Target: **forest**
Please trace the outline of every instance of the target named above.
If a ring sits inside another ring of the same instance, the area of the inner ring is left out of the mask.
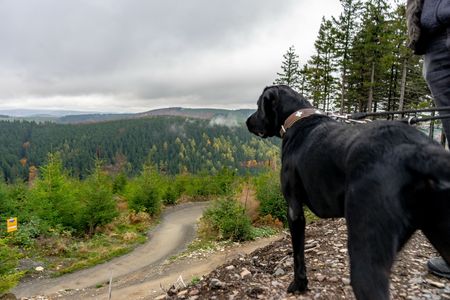
[[[257,167],[276,160],[279,146],[275,140],[262,140],[249,134],[243,124],[233,123],[231,127],[215,125],[209,120],[192,119],[181,117],[149,117],[141,119],[124,120],[86,124],[69,125],[50,123],[42,123],[19,121],[12,122],[4,121],[0,122],[0,173],[4,181],[11,183],[32,180],[37,176],[38,170],[46,161],[48,153],[60,152],[64,167],[71,176],[82,179],[86,177],[94,167],[96,158],[102,160],[105,164],[104,168],[114,173],[122,171],[129,175],[135,175],[149,156],[151,160],[162,173],[170,174],[207,172],[212,175],[225,167],[242,173],[251,172]]]

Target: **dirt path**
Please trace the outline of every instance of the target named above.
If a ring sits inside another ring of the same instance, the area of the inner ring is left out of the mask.
[[[142,268],[138,271],[115,280],[112,287],[112,299],[127,299],[131,300],[142,299],[154,299],[165,292],[162,289],[167,289],[181,277],[187,285],[195,277],[199,278],[205,275],[227,262],[250,253],[259,248],[266,246],[280,238],[280,236],[274,236],[226,248],[221,251],[198,256],[183,258],[171,263],[164,263],[159,265]],[[47,299],[62,299],[66,300],[93,299],[104,300],[108,299],[108,285],[100,288],[93,287],[76,291],[68,291],[50,295]]]
[[[160,224],[150,233],[149,240],[146,244],[138,247],[130,253],[94,267],[56,278],[37,279],[18,285],[12,292],[18,297],[30,297],[36,295],[50,295],[62,290],[79,290],[98,285],[107,282],[112,274],[114,278],[126,277],[136,273],[141,269],[146,268],[152,268],[158,266],[167,258],[182,251],[190,241],[194,240],[196,229],[196,221],[200,218],[207,203],[189,203],[167,209],[163,215]]]

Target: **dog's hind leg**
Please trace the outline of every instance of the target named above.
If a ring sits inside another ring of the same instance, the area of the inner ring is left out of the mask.
[[[348,229],[348,242],[351,272],[351,284],[357,299],[372,300],[389,300],[389,275],[396,253],[408,239],[413,231],[407,225],[402,223],[400,207],[396,207],[395,203],[399,203],[398,199],[393,199],[388,195],[383,195],[383,189],[375,187],[380,183],[371,181],[369,185],[365,182],[350,186],[346,198],[346,217]]]
[[[292,293],[297,292],[302,292],[306,290],[308,281],[307,282],[304,254],[305,226],[305,219],[304,215],[303,208],[300,203],[295,200],[289,203],[288,214],[288,222],[291,234],[292,244],[293,248],[294,264],[294,279],[291,283],[288,288],[288,292]]]
[[[422,215],[420,216],[421,221],[420,228],[431,243],[450,266],[450,194],[448,190],[434,193],[429,193],[428,196],[429,200],[423,202],[422,208],[417,212]]]

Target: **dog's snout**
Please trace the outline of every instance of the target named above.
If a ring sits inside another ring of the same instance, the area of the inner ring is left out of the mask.
[[[255,123],[253,122],[252,121],[254,117],[254,114],[253,114],[249,116],[246,121],[247,128],[250,130],[252,127],[252,123]]]

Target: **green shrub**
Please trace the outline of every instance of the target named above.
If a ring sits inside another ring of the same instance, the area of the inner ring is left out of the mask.
[[[18,265],[18,251],[17,249],[6,244],[5,240],[0,239],[0,294],[7,291],[11,288],[15,286],[18,282],[23,274],[16,272],[16,268]]]
[[[180,195],[177,190],[177,189],[170,180],[167,180],[165,183],[164,191],[163,196],[163,200],[164,204],[168,205],[172,205],[175,204],[178,199]]]
[[[21,221],[21,222],[29,220],[31,215],[31,211],[28,205],[28,195],[29,191],[27,186],[23,183],[8,184],[0,183],[0,219],[6,219],[12,217],[18,217]]]
[[[223,198],[214,201],[210,207],[203,213],[203,220],[213,231],[217,232],[217,238],[220,239],[238,241],[247,240],[251,238],[251,221],[240,203],[233,199]]]
[[[223,196],[230,195],[233,190],[233,185],[236,180],[236,173],[227,169],[223,169],[215,175],[212,175],[205,171],[199,173],[195,175],[189,174],[178,175],[175,180],[175,186],[179,195],[184,194],[191,197]]]
[[[81,183],[81,190],[79,196],[82,202],[82,206],[80,216],[80,227],[84,230],[88,230],[92,235],[97,227],[111,222],[118,214],[116,203],[113,198],[112,185],[108,176],[101,170],[101,166],[99,162],[96,162],[96,167],[92,175],[89,176],[85,181]]]
[[[122,171],[114,177],[112,188],[112,192],[115,194],[121,194],[124,192],[127,182],[128,179],[127,176],[124,171]]]
[[[260,212],[261,216],[271,215],[271,216],[276,218],[283,222],[286,226],[287,222],[287,207],[286,202],[281,192],[279,176],[276,172],[270,171],[259,175],[255,180],[256,191],[257,197],[260,202]]]
[[[32,217],[31,221],[26,222],[22,222],[19,218],[18,221],[20,223],[17,231],[10,233],[9,236],[10,243],[19,246],[25,247],[29,247],[33,246],[35,242],[37,237],[42,233],[49,230],[43,221],[36,217]]]
[[[163,189],[160,176],[157,172],[155,166],[145,165],[141,174],[127,184],[125,195],[129,202],[129,207],[137,211],[146,211],[152,216],[160,213],[161,207]]]

